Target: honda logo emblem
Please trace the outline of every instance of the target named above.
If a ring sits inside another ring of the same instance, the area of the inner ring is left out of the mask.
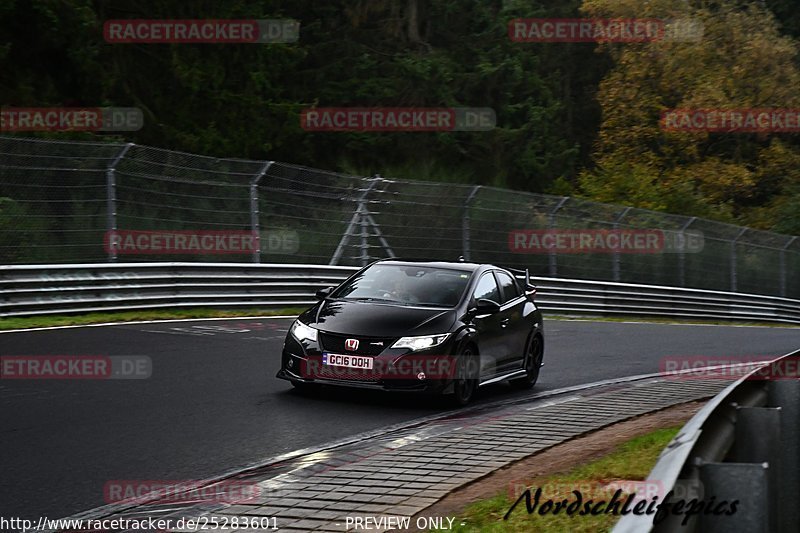
[[[356,339],[346,339],[345,344],[345,348],[350,351],[354,351],[358,349],[359,345],[359,341]]]

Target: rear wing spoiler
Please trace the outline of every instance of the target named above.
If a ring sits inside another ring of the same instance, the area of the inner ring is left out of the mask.
[[[529,296],[534,296],[536,293],[536,286],[530,282],[530,278],[529,269],[520,269],[504,267],[507,270],[516,276],[524,276],[525,282],[525,294]]]

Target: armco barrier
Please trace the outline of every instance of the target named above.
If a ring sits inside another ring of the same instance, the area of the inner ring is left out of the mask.
[[[284,308],[310,306],[315,302],[314,294],[317,289],[337,284],[356,271],[355,267],[292,264],[188,263],[107,263],[93,264],[0,266],[0,317],[42,315],[97,311],[110,311],[198,307]],[[800,301],[776,297],[661,286],[594,281],[533,277],[538,289],[536,298],[543,311],[550,314],[608,316],[641,316],[800,323]]]
[[[617,523],[613,533],[675,532],[778,533],[794,533],[800,530],[800,508],[797,504],[800,486],[800,381],[797,377],[798,351],[765,364],[762,370],[755,370],[729,386],[710,401],[684,426],[664,450],[643,486],[660,488],[660,503],[670,491],[673,507],[678,500],[706,502],[707,506],[684,522],[686,512],[671,512],[656,523],[653,514],[628,514]],[[737,509],[733,514],[713,513],[723,501],[737,501]],[[757,372],[762,374],[759,379],[752,379]]]

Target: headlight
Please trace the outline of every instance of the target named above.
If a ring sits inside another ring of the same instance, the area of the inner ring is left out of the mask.
[[[292,326],[291,331],[292,335],[298,340],[303,341],[317,341],[317,329],[308,326],[297,320]]]
[[[425,336],[405,337],[401,338],[393,344],[392,348],[407,348],[416,351],[437,346],[441,344],[449,337],[449,332],[448,334],[444,334]]]

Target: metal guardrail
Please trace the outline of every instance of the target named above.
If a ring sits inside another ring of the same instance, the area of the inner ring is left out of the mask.
[[[309,306],[315,301],[314,292],[319,288],[338,284],[358,269],[351,267],[275,264],[264,265],[221,263],[148,263],[122,264],[90,264],[31,266],[0,266],[0,316],[24,316],[99,311],[125,311],[166,308],[213,307],[281,308]]]
[[[672,505],[680,499],[713,502],[711,513],[705,508],[684,523],[685,513],[670,514],[662,521],[655,523],[653,514],[628,514],[617,523],[613,533],[672,532],[706,532],[755,533],[759,532],[792,533],[800,531],[800,508],[797,504],[800,487],[800,383],[797,377],[797,367],[800,350],[765,364],[729,386],[704,406],[680,431],[662,453],[643,486],[658,487],[660,504],[667,493],[673,492]],[[713,512],[723,500],[729,503],[738,499],[736,513],[717,515]],[[774,378],[754,380],[752,375],[761,371]],[[778,379],[788,369],[794,373]]]
[[[281,308],[310,306],[315,302],[314,293],[317,289],[338,284],[358,269],[351,267],[305,264],[186,263],[107,263],[93,264],[0,266],[0,317],[44,315],[97,311],[114,311],[198,307]],[[800,301],[770,296],[648,285],[554,278],[532,277],[532,282],[538,286],[537,301],[544,312],[551,314],[606,316],[640,316],[800,323]]]

